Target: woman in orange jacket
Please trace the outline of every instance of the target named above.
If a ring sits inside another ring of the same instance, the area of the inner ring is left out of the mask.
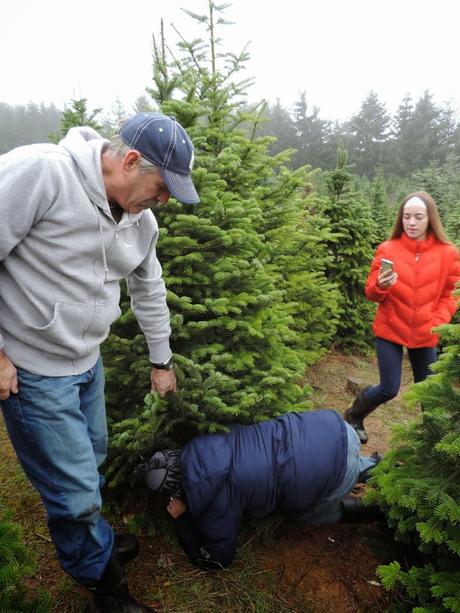
[[[396,396],[400,387],[402,365],[403,347],[407,348],[415,383],[424,380],[430,373],[430,365],[435,361],[438,336],[431,331],[434,327],[449,322],[457,309],[457,301],[452,293],[460,276],[460,263],[458,249],[446,238],[435,202],[427,192],[419,191],[408,195],[401,204],[390,239],[382,243],[377,249],[368,277],[365,290],[367,298],[379,304],[373,326],[376,339],[376,346],[380,377],[380,383],[375,386],[367,386],[358,394],[352,405],[345,413],[345,420],[354,427],[363,444],[368,441],[363,422],[364,418],[381,404]]]

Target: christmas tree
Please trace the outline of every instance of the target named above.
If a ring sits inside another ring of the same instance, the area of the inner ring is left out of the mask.
[[[112,456],[107,474],[114,484],[121,481],[144,454],[166,444],[179,444],[200,432],[223,430],[232,422],[252,423],[287,411],[308,409],[308,390],[300,385],[306,364],[316,359],[334,332],[337,295],[324,273],[330,259],[324,242],[327,230],[315,229],[305,207],[306,189],[309,184],[306,168],[291,173],[286,167],[291,151],[272,156],[267,152],[272,139],[255,137],[265,105],[248,108],[244,95],[251,81],[234,82],[248,56],[244,50],[241,54],[217,54],[216,15],[224,9],[210,2],[208,16],[190,15],[205,26],[209,41],[180,42],[183,58],[167,60],[164,39],[154,48],[154,86],[149,92],[164,113],[175,116],[190,134],[195,146],[196,161],[193,179],[202,200],[194,209],[173,201],[166,207],[155,211],[161,230],[157,249],[168,291],[168,302],[172,316],[172,344],[179,383],[178,393],[163,400],[148,393],[149,371],[145,343],[130,310],[126,294],[122,316],[104,347]],[[217,70],[219,58],[224,66]]]
[[[34,572],[34,567],[29,552],[22,542],[19,526],[12,521],[11,514],[3,513],[0,517],[0,611],[7,613],[48,613],[51,609],[51,602],[48,594],[42,590],[34,600],[27,597],[23,579]]]
[[[375,244],[375,225],[372,218],[370,205],[363,195],[353,187],[353,178],[347,167],[347,152],[339,146],[337,157],[337,165],[334,171],[326,173],[327,195],[319,212],[328,220],[331,234],[327,245],[332,258],[326,272],[329,281],[337,285],[340,292],[339,306],[341,313],[335,339],[338,346],[346,350],[368,350],[372,338],[371,325],[375,306],[365,299],[364,289],[373,253],[372,245]]]
[[[439,328],[444,347],[443,352],[433,367],[434,373],[424,381],[413,386],[407,394],[407,403],[412,406],[418,405],[423,409],[420,419],[410,425],[398,427],[391,450],[375,470],[373,480],[374,489],[369,493],[369,498],[388,508],[390,525],[394,527],[398,538],[416,543],[426,560],[425,565],[403,570],[399,561],[379,568],[380,577],[387,588],[397,587],[404,590],[414,604],[413,612],[460,612],[460,324],[450,324]]]
[[[385,183],[382,169],[379,169],[371,183],[371,210],[375,228],[375,242],[374,247],[388,239],[391,232],[392,222],[392,211],[388,204],[388,200],[385,188]]]

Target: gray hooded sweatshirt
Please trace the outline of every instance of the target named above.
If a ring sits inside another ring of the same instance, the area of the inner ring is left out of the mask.
[[[112,217],[106,195],[101,168],[101,153],[106,142],[92,128],[71,128],[59,145],[41,144],[20,147],[0,157],[0,346],[15,365],[35,374],[50,376],[79,374],[94,366],[99,356],[99,346],[108,334],[110,325],[119,316],[120,280],[126,277],[134,313],[146,337],[152,362],[165,362],[171,355],[169,344],[170,326],[165,287],[155,249],[159,228],[150,209],[135,215],[124,212],[118,225]]]

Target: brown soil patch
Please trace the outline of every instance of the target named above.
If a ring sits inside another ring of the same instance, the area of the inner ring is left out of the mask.
[[[314,527],[285,526],[282,537],[277,541],[275,546],[265,547],[258,553],[261,557],[261,563],[277,575],[280,585],[278,589],[291,594],[299,602],[304,602],[305,609],[293,607],[293,611],[307,610],[316,613],[330,612],[337,613],[378,612],[384,611],[388,602],[388,597],[375,576],[375,569],[382,561],[378,559],[364,540],[368,533],[377,529],[372,525],[342,525]]]

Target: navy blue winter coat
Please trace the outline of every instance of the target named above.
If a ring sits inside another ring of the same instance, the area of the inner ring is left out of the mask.
[[[207,558],[222,566],[230,565],[236,549],[239,530],[243,514],[255,517],[263,517],[275,511],[297,513],[308,511],[338,486],[343,479],[346,468],[347,452],[347,434],[343,419],[331,409],[297,413],[293,412],[253,426],[234,426],[229,433],[206,435],[195,438],[184,447],[181,457],[181,464],[187,511],[175,521],[181,542],[192,561],[205,567]]]

